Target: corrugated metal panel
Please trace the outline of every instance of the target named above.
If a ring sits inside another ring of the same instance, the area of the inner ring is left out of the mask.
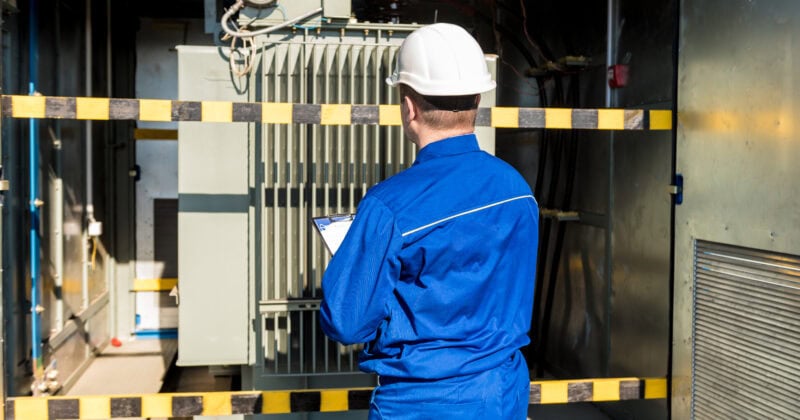
[[[800,386],[800,364],[796,363],[800,350],[800,257],[779,254],[696,240],[695,253],[693,376],[692,418],[699,419],[742,418],[800,418],[800,402],[797,397],[797,390]]]
[[[261,133],[266,191],[263,228],[264,275],[261,292],[262,300],[264,365],[266,373],[282,374],[336,373],[357,371],[357,356],[360,346],[343,346],[330,341],[321,331],[317,322],[322,275],[330,257],[320,239],[310,227],[310,217],[321,215],[353,212],[369,187],[409,166],[416,155],[414,146],[403,138],[400,127],[361,126],[291,125],[265,125]],[[298,33],[293,37],[278,36],[266,41],[261,50],[262,101],[274,102],[329,104],[397,104],[396,93],[383,82],[394,65],[393,60],[402,38],[390,33],[375,31],[366,37],[363,31],[337,33]]]

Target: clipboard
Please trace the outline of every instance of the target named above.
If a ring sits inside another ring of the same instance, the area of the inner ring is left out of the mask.
[[[355,217],[355,214],[338,214],[328,216],[312,217],[312,222],[317,231],[321,236],[325,245],[332,255],[336,252],[343,241]]]

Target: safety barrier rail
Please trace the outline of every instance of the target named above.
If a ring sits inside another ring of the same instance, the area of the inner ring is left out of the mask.
[[[346,389],[260,391],[182,393],[106,396],[23,397],[9,398],[6,405],[6,419],[101,419],[131,417],[177,417],[246,414],[281,414],[301,412],[332,412],[368,409],[372,388],[351,388]],[[667,381],[663,378],[602,378],[596,379],[531,381],[530,404],[554,404],[584,402],[601,402],[643,399],[664,399],[667,395]]]
[[[298,123],[303,124],[338,125],[366,124],[388,126],[401,125],[399,105],[304,104],[292,103],[201,101],[187,101],[152,99],[135,99],[2,95],[2,116],[16,118],[47,118],[89,120],[187,121],[208,122],[248,122],[282,124]],[[475,125],[503,128],[587,129],[594,130],[672,130],[672,112],[668,110],[620,109],[521,108],[512,107],[479,108]]]

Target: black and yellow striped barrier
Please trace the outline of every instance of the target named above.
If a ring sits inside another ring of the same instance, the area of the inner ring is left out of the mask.
[[[216,101],[186,101],[151,99],[129,99],[74,97],[58,97],[2,95],[2,116],[16,118],[48,118],[90,120],[188,121],[209,122],[254,122],[258,123],[340,125],[366,124],[388,126],[401,125],[399,105],[302,104],[257,102],[247,103]],[[594,129],[605,130],[670,130],[672,126],[672,112],[667,110],[538,108],[493,107],[479,109],[476,125],[500,128]]]
[[[177,417],[246,414],[282,414],[300,412],[332,412],[368,409],[372,388],[276,391],[256,391],[158,394],[119,396],[33,397],[8,398],[6,408],[6,419],[101,419],[127,417]],[[601,379],[547,381],[531,381],[530,404],[553,404],[583,402],[600,402],[641,399],[666,399],[666,378],[607,378]]]

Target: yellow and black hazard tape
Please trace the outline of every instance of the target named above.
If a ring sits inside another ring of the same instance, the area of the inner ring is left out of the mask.
[[[401,125],[399,105],[308,104],[257,102],[248,103],[217,101],[187,101],[152,99],[131,99],[2,95],[2,116],[17,118],[48,118],[90,120],[187,121],[208,122],[248,122],[282,124],[352,125],[363,124],[388,126]],[[479,109],[475,125],[499,128],[526,128],[612,130],[670,130],[672,126],[672,112],[667,110],[538,108],[494,107]]]
[[[346,389],[264,391],[152,394],[128,396],[25,397],[9,398],[6,405],[6,419],[99,419],[133,417],[176,417],[228,415],[241,414],[282,414],[300,412],[333,412],[368,409],[373,388],[352,388]],[[599,379],[549,381],[531,381],[530,404],[554,404],[580,402],[598,402],[643,399],[666,399],[666,378],[607,378]]]

